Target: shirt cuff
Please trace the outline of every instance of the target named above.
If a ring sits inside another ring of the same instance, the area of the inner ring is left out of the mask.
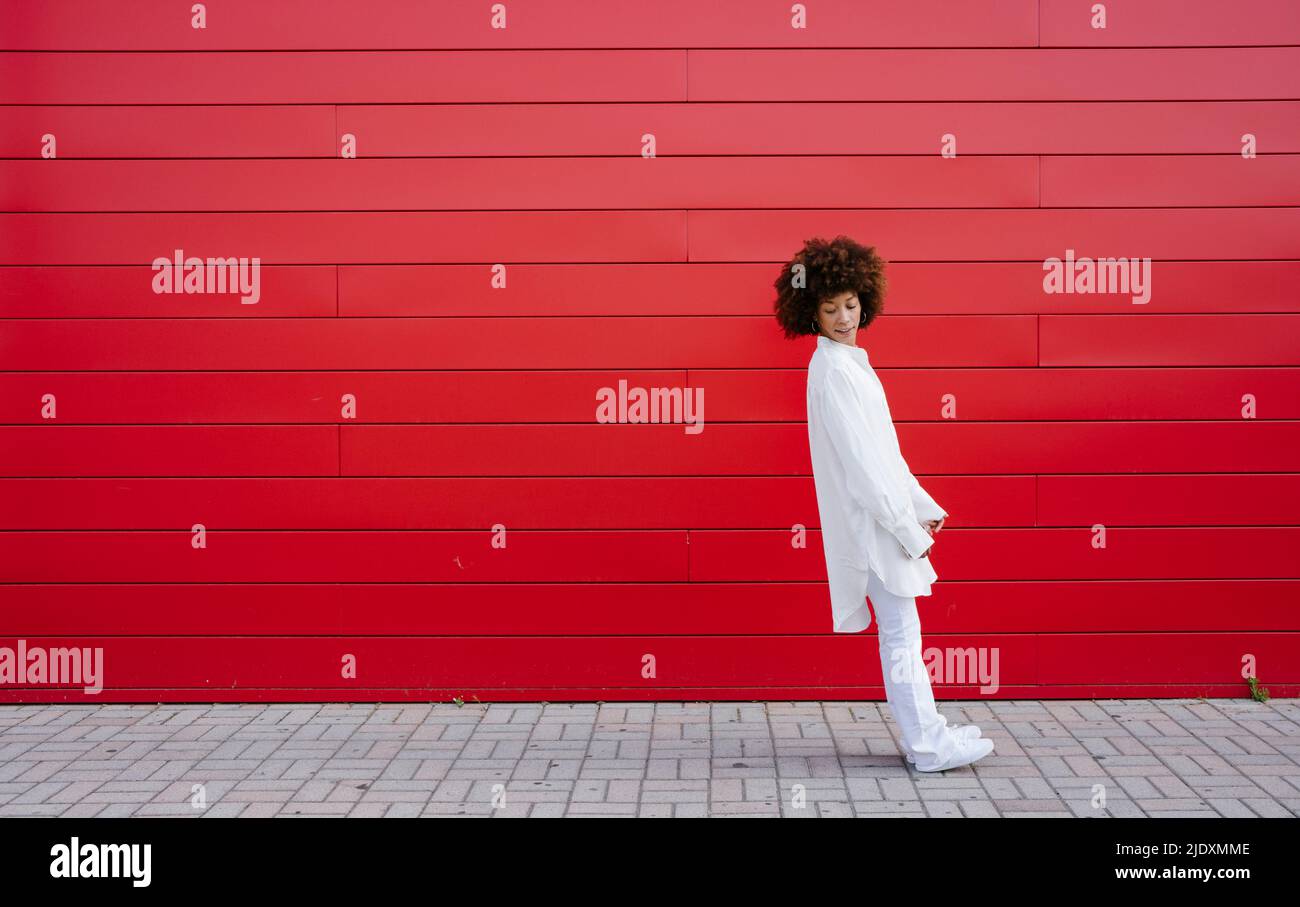
[[[903,547],[913,559],[918,559],[934,544],[934,539],[924,527],[918,522],[909,522],[897,536]]]
[[[922,521],[933,520],[938,520],[946,517],[948,513],[938,506],[928,507],[922,504],[921,506],[916,506],[915,509],[918,519]]]
[[[913,490],[912,499],[916,516],[922,521],[937,520],[948,515],[923,488],[916,484]]]

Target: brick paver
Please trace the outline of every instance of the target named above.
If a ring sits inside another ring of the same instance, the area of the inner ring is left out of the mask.
[[[1294,700],[941,701],[940,710],[955,724],[977,723],[997,749],[975,765],[939,774],[918,773],[897,750],[897,728],[883,702],[481,704],[0,705],[0,816],[402,816],[846,816],[916,817],[1300,816],[1300,705]]]

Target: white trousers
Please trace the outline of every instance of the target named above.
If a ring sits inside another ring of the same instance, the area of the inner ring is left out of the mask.
[[[937,711],[929,674],[923,660],[920,622],[914,598],[897,596],[887,590],[876,572],[869,571],[868,596],[875,615],[879,640],[879,651],[888,705],[899,728],[902,750],[914,759],[918,767],[928,769],[950,758],[956,743],[953,732],[948,728],[947,719]]]

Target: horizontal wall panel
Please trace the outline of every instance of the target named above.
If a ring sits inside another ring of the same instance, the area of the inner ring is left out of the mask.
[[[1300,522],[1293,514],[1300,514],[1300,474],[1209,475],[1039,476],[1037,524],[1043,526],[1094,524],[1117,525],[1286,525]]]
[[[813,637],[598,637],[574,639],[540,637],[464,638],[335,637],[331,638],[210,636],[202,638],[78,637],[30,640],[30,646],[74,646],[101,650],[104,686],[117,690],[157,682],[174,687],[343,689],[363,683],[380,687],[506,687],[541,683],[564,687],[583,685],[636,685],[667,690],[686,684],[768,683],[785,685],[795,676],[820,684],[881,682],[881,663],[855,665],[847,656],[820,662],[830,641]],[[996,646],[999,651],[999,682],[1030,683],[1040,681],[1037,638],[1015,635],[997,637],[961,635],[935,638],[934,643],[961,649],[973,646]],[[1271,655],[1277,644],[1292,638],[1285,634],[1250,634],[1252,647]],[[356,678],[344,680],[341,665],[348,656],[355,660]],[[642,678],[646,652],[654,656],[655,677]],[[1103,660],[1105,637],[1092,642]],[[1220,643],[1225,654],[1232,636]]]
[[[212,17],[201,33],[189,28],[188,18],[169,15],[171,8],[158,0],[133,4],[134,19],[112,14],[90,0],[11,0],[11,20],[0,50],[250,50],[405,49],[416,34],[424,48],[694,47],[790,45],[884,47],[1258,45],[1300,43],[1300,14],[1288,0],[1252,2],[1249,16],[1223,16],[1221,7],[1210,0],[1155,0],[1116,7],[1103,29],[1092,27],[1092,11],[1068,0],[1001,2],[890,2],[873,4],[869,17],[851,0],[819,2],[808,29],[791,30],[788,14],[757,15],[745,0],[717,0],[702,18],[699,6],[681,0],[666,0],[649,8],[636,0],[593,3],[530,4],[525,14],[512,8],[506,29],[489,31],[483,27],[489,12],[457,7],[435,7],[413,0],[386,3],[392,14],[380,17],[347,1],[267,4],[244,0],[222,3],[222,15]]]
[[[1041,365],[1300,365],[1300,316],[1275,314],[1231,315],[1196,314],[1157,317],[1049,315],[1040,318]]]
[[[154,292],[155,280],[159,273],[151,267],[0,267],[0,316],[20,318],[55,318],[144,317],[167,318],[202,317],[334,317],[337,313],[337,269],[332,266],[259,266],[256,289],[247,292],[234,281],[227,281],[226,292],[170,294]],[[160,250],[159,256],[174,261],[175,251]]]
[[[805,547],[794,548],[789,530],[700,530],[684,531],[507,531],[505,548],[492,548],[493,530],[475,532],[227,531],[208,527],[205,549],[194,549],[188,529],[174,532],[8,532],[0,542],[0,583],[129,582],[515,582],[702,582],[823,581],[827,575],[819,532],[807,532]],[[1104,549],[1093,545],[1098,534],[1088,527],[1023,529],[945,529],[937,536],[930,557],[947,580],[1226,579],[1300,579],[1300,564],[1291,553],[1300,538],[1300,527],[1122,527],[1106,529]]]
[[[0,104],[281,104],[604,101],[686,101],[686,50],[500,50],[488,51],[448,50],[444,51],[294,53],[290,52],[102,53],[0,53]]]
[[[159,106],[15,106],[0,108],[0,155],[9,158],[42,159],[45,134],[53,136],[58,160],[81,158],[116,158],[333,157],[339,153],[334,109],[330,106]]]
[[[1070,0],[1042,0],[1039,4],[1039,43],[1045,47],[1056,45],[1077,46],[1248,45],[1300,44],[1300,7],[1290,0],[1257,0],[1239,9],[1241,15],[1225,15],[1225,9],[1213,0],[1143,0],[1136,2],[1104,4],[1108,13],[1104,28],[1093,27],[1095,6],[1079,4]]]
[[[1137,258],[1189,260],[1202,259],[1300,259],[1300,207],[1269,208],[1091,209],[846,211],[785,211],[689,210],[690,261],[779,261],[808,236],[847,234],[863,238],[859,241],[889,250],[889,260],[931,260],[960,261],[1034,259],[1040,267],[1039,286],[1041,292],[1042,262],[1048,258],[1064,259],[1071,249],[1075,258]],[[1131,294],[1110,294],[1113,300],[1131,301]],[[0,217],[0,234],[10,229],[6,217]],[[1100,294],[1088,294],[1102,305]]]
[[[92,476],[253,475],[314,476],[338,475],[338,426],[142,426],[114,427],[66,426],[50,425],[0,428],[0,474],[8,476]]]
[[[1018,154],[1237,154],[1243,133],[1259,136],[1261,156],[1300,152],[1300,101],[1240,101],[1022,102],[829,102],[817,108],[838,123],[835,130],[771,129],[772,122],[796,121],[807,113],[804,105],[790,102],[718,103],[606,103],[240,106],[128,105],[9,106],[0,110],[0,157],[40,159],[43,134],[56,136],[58,158],[336,158],[342,135],[356,136],[356,157],[489,156],[640,156],[642,134],[654,134],[658,158],[686,155],[937,155],[944,133],[953,135],[959,155]]]
[[[234,478],[0,479],[0,529],[188,529],[197,521],[212,529],[483,529],[499,523],[509,528],[616,529],[730,528],[818,526],[815,492],[807,477],[673,477],[579,478]],[[926,476],[925,487],[967,526],[1033,526],[1035,504],[1035,476]]]
[[[227,529],[470,529],[498,522],[517,528],[769,528],[802,524],[815,529],[820,521],[803,477],[685,477],[454,479],[423,478],[345,479],[280,478],[226,479],[1,479],[0,490],[7,496],[0,508],[0,529],[138,529],[187,528],[201,516],[205,525]],[[1228,475],[921,476],[924,486],[950,513],[949,524],[963,527],[1160,526],[1297,525],[1293,504],[1300,476],[1285,473]],[[724,507],[703,492],[746,496],[744,506]]]
[[[1041,206],[1050,207],[1266,206],[1300,205],[1300,155],[1269,154],[1247,159],[1238,154],[1213,155],[1111,156],[1049,156],[1041,158]]]
[[[1037,637],[1040,675],[1044,683],[1074,684],[1098,671],[1114,680],[1136,683],[1195,682],[1227,682],[1234,671],[1241,677],[1246,653],[1254,657],[1261,685],[1266,687],[1271,677],[1279,682],[1291,682],[1296,670],[1295,654],[1300,636],[1286,633],[1168,634],[1147,634],[1098,635],[1092,655],[1085,655],[1081,647],[1086,638],[1064,634],[1044,634]],[[1243,681],[1239,696],[1249,698],[1250,690]]]
[[[927,421],[969,423],[983,421],[1233,420],[1242,417],[1242,395],[1251,394],[1257,403],[1256,419],[1268,421],[1300,418],[1300,368],[1141,368],[1137,367],[1055,368],[875,368],[896,423]],[[712,421],[805,421],[807,370],[691,370],[690,383],[702,389]],[[0,375],[0,407],[5,386],[32,387],[25,393],[26,407],[10,421],[33,421],[32,402],[36,383],[52,387],[63,382],[58,376]],[[135,385],[114,385],[115,374],[66,376],[108,383],[108,387],[120,387],[123,401],[138,399],[143,390],[132,389],[150,381],[149,375],[137,375]],[[133,421],[138,405],[112,421]],[[529,421],[528,416],[513,413],[510,421]],[[533,413],[544,412],[547,404],[538,401]],[[357,420],[404,422],[414,418]],[[465,379],[475,386],[480,376]]]
[[[486,308],[503,316],[595,316],[608,314],[610,290],[618,292],[620,315],[748,315],[769,318],[779,262],[672,262],[668,263],[510,264],[506,270],[507,292],[492,288],[492,264],[260,266],[258,302],[242,303],[240,293],[189,293],[178,298],[153,292],[155,272],[150,266],[0,267],[0,318],[329,316],[335,313],[350,317],[480,315]],[[1132,313],[1132,297],[1119,294],[1044,294],[1042,262],[896,262],[886,267],[890,288],[885,315],[944,314]],[[1162,312],[1300,312],[1300,261],[1154,261],[1150,303]],[[871,328],[877,334],[895,319],[885,317]]]
[[[785,701],[820,700],[837,701],[850,700],[885,701],[884,687],[854,684],[845,686],[748,686],[651,688],[607,685],[559,689],[540,686],[468,689],[357,686],[346,688],[240,688],[236,689],[136,687],[118,690],[106,690],[94,696],[94,703],[203,703],[296,702],[339,703],[403,702],[422,703],[469,699],[476,702],[629,702],[683,701],[752,702],[777,699]],[[1240,698],[1250,693],[1242,680],[1228,679],[1222,682],[1120,683],[999,685],[997,699],[1063,700],[1098,698]],[[79,688],[0,689],[0,702],[23,703],[87,702],[88,696]],[[979,697],[978,687],[937,685],[934,690],[936,700],[968,700]],[[1267,683],[1266,687],[1275,699],[1300,695],[1300,684]],[[850,658],[862,659],[857,651]]]
[[[258,258],[265,264],[376,264],[529,261],[687,261],[715,261],[779,261],[792,237],[849,231],[891,251],[892,260],[976,261],[1065,257],[1126,257],[1160,259],[1300,259],[1300,208],[1090,210],[1086,209],[1031,209],[759,211],[725,210],[590,212],[347,212],[0,214],[0,265],[148,264],[178,248],[204,256]]]
[[[690,434],[683,425],[638,424],[455,426],[340,426],[340,470],[343,475],[497,475],[520,476],[573,475],[787,475],[793,472],[809,472],[806,424],[731,424],[705,425],[698,434]]]
[[[824,634],[830,621],[826,586],[816,582],[768,583],[549,583],[532,586],[524,597],[515,584],[230,584],[10,585],[0,587],[0,622],[14,636],[137,635],[206,636],[215,626],[232,635],[333,635],[565,636],[698,634],[731,635],[743,624],[747,634]],[[1300,631],[1300,614],[1295,607],[1300,580],[1045,581],[959,582],[940,580],[930,596],[917,599],[927,636],[932,633],[1019,633],[1030,622],[1041,632]],[[1225,601],[1250,601],[1249,609],[1224,609]],[[863,635],[877,633],[874,623]]]
[[[1219,472],[1300,472],[1300,422],[1239,420],[1235,422],[1095,422],[915,423],[896,427],[900,443],[914,474],[951,473],[1035,474],[1048,475],[1068,473]]]
[[[447,48],[666,47],[795,44],[802,46],[982,46],[1034,45],[1037,38],[1037,0],[888,0],[873,3],[868,16],[855,0],[819,0],[806,29],[791,28],[791,9],[757,7],[748,0],[714,0],[704,7],[687,0],[666,0],[648,5],[640,0],[540,0],[506,7],[505,28],[491,28],[496,9],[458,4],[429,4],[420,0],[386,0],[382,15],[348,0],[266,3],[255,0],[226,0],[201,32],[190,29],[188,17],[161,0],[134,0],[130,19],[87,0],[10,0],[16,7],[2,49],[43,50],[297,50]]]
[[[340,426],[342,475],[470,475],[811,474],[806,424],[747,425],[723,423],[689,435],[681,425],[385,426]],[[913,472],[929,474],[1048,474],[1064,472],[1213,471],[1300,471],[1300,422],[1151,422],[915,423],[896,426],[901,448]]]
[[[226,423],[279,424],[340,422],[345,395],[352,394],[357,404],[348,424],[405,423],[516,424],[593,423],[596,391],[626,381],[629,388],[698,388],[705,401],[705,423],[805,422],[807,370],[785,369],[626,371],[242,372],[0,372],[0,424],[49,425],[42,415],[44,394],[57,400],[57,425]],[[1254,397],[1258,421],[1300,419],[1300,368],[1102,368],[946,369],[876,368],[896,422],[947,421],[950,414],[965,423],[984,421],[1230,420],[1242,417],[1244,395]],[[946,394],[956,399],[955,410],[948,414]]]
[[[1239,154],[1084,156],[971,156],[948,159],[932,156],[716,157],[665,157],[649,161],[637,157],[392,159],[374,160],[172,160],[0,161],[0,208],[12,212],[157,211],[182,194],[194,211],[429,210],[743,208],[1037,207],[1122,207],[1300,205],[1300,154],[1270,154],[1244,160]],[[798,183],[785,180],[792,170],[806,174]]]
[[[1294,547],[1300,540],[1300,527],[1111,527],[1105,532],[1106,548],[1094,547],[1095,532],[1088,527],[1020,529],[942,529],[936,538],[930,555],[936,570],[946,581],[1127,579],[1132,580],[1198,579],[1300,579],[1300,562],[1294,556]],[[781,581],[816,580],[826,575],[824,557],[810,539],[807,551],[791,548],[788,533],[761,531],[694,530],[690,535],[690,577],[693,582]]]
[[[464,476],[810,475],[806,425],[721,423],[692,434],[679,424],[368,426],[12,426],[0,428],[0,474],[7,476],[257,476],[261,475]],[[1025,474],[1082,473],[1300,471],[1300,421],[1142,422],[913,423],[897,426],[899,442],[911,468],[921,474]]]
[[[765,49],[689,51],[689,98],[693,101],[981,101],[1187,100],[1270,99],[1293,100],[1300,96],[1300,46],[1244,48],[1130,48],[938,50],[797,50]]]
[[[617,369],[807,367],[813,339],[786,340],[769,318],[695,318],[623,319],[623,327],[614,333],[608,321],[595,319],[518,318],[412,319],[339,319],[31,320],[0,321],[0,359],[10,371],[88,370],[335,369]],[[1029,366],[1037,362],[1037,320],[1031,316],[989,316],[962,319],[960,331],[939,331],[943,317],[883,320],[873,328],[872,362],[882,366]],[[729,342],[718,342],[723,330]]]
[[[538,50],[358,52],[44,53],[0,53],[0,104],[233,104],[641,101],[1088,101],[1295,100],[1300,93],[1300,47],[1245,48],[873,50]]]
[[[501,548],[500,535],[486,527],[480,532],[226,532],[208,528],[205,548],[193,548],[191,532],[6,533],[0,541],[0,583],[93,582],[563,582],[682,582],[688,579],[686,531],[508,532]]]
[[[574,639],[527,637],[448,639],[437,638],[343,637],[330,638],[209,636],[204,638],[78,637],[30,640],[30,645],[101,648],[105,688],[128,689],[154,683],[176,688],[211,689],[266,688],[344,690],[364,684],[379,688],[509,688],[542,683],[560,689],[584,686],[636,686],[668,692],[690,685],[721,686],[815,684],[831,686],[882,683],[880,659],[864,659],[861,645],[831,653],[836,641],[815,637],[601,637]],[[998,651],[998,685],[1080,683],[1080,665],[1091,669],[1090,683],[1240,683],[1241,652],[1255,653],[1264,676],[1282,684],[1300,681],[1288,652],[1298,639],[1289,633],[1172,634],[1065,634],[1040,636],[934,635],[927,644],[949,651]],[[966,690],[969,699],[982,682],[975,677],[938,686]],[[343,680],[341,666],[346,655],[355,658],[357,678]],[[647,651],[654,654],[656,675],[647,679],[641,677]]]
[[[482,265],[344,265],[339,267],[339,314],[352,317],[441,315],[477,315],[485,310],[507,316],[549,315],[604,316],[610,313],[610,293],[617,292],[619,315],[760,315],[770,319],[775,277],[781,264],[704,264],[679,262],[650,264],[511,264],[506,269],[506,291],[492,288],[491,269]],[[1003,275],[1002,286],[1012,281]]]
[[[174,256],[175,248],[199,257],[259,259],[262,264],[297,264],[543,261],[686,261],[686,214],[682,211],[594,211],[590,212],[395,212],[79,214],[0,214],[0,265],[151,264],[156,258]]]
[[[656,135],[656,155],[939,154],[945,133],[954,136],[957,154],[1212,154],[1239,151],[1242,133],[1266,137],[1260,151],[1272,153],[1300,152],[1300,101],[1242,101],[1024,102],[819,102],[817,111],[835,122],[835,129],[772,129],[773,122],[798,122],[807,115],[807,105],[791,102],[497,105],[339,105],[337,132],[358,135],[357,156],[530,155],[624,155],[641,153],[632,143],[644,133]],[[124,121],[130,124],[134,108],[121,108]],[[13,108],[19,117],[26,108]]]
[[[473,315],[486,306],[507,315],[602,315],[608,312],[610,289],[618,290],[620,314],[696,315],[741,314],[771,317],[773,283],[783,264],[776,262],[693,262],[656,264],[512,265],[508,267],[508,294],[492,290],[486,266],[428,265],[344,265],[339,267],[339,313],[346,316]],[[1043,262],[893,262],[886,267],[890,288],[884,314],[998,314],[1132,312],[1132,295],[1045,294]],[[1154,264],[1150,303],[1163,312],[1234,312],[1267,311],[1300,312],[1300,261],[1160,261]],[[884,316],[871,327],[873,355],[879,333],[895,320]],[[0,269],[0,287],[7,269]],[[0,311],[7,304],[0,294]]]
[[[15,212],[131,212],[167,209],[182,195],[191,211],[240,211],[527,210],[816,207],[888,208],[893,207],[1028,207],[1038,205],[1039,171],[1036,157],[819,157],[669,157],[650,159],[627,155],[620,157],[218,161],[214,160],[0,161],[0,210]],[[1263,180],[1294,183],[1295,161],[1279,156],[1291,166],[1268,165]],[[1235,184],[1229,181],[1212,199],[1219,204]],[[1193,189],[1186,190],[1187,203],[1198,203]],[[805,174],[798,182],[787,179],[793,170]],[[1256,197],[1239,188],[1243,199]]]
[[[355,397],[355,422],[509,423],[593,422],[597,391],[605,386],[616,390],[621,379],[631,387],[687,387],[686,371],[515,372],[226,372],[62,373],[0,374],[0,422],[41,424],[42,395],[56,395],[59,425],[82,423],[332,423],[341,421],[345,394]],[[776,382],[758,377],[785,375],[780,372],[758,372],[743,397],[754,397],[775,388]],[[712,418],[716,395],[710,400],[706,380],[705,384],[706,418]],[[788,418],[803,418],[803,413],[790,411]]]

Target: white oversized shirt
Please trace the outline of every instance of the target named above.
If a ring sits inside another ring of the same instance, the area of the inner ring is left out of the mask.
[[[887,590],[901,597],[928,596],[937,577],[929,558],[921,557],[935,541],[921,521],[946,517],[947,513],[920,487],[901,453],[884,391],[864,349],[818,335],[807,378],[807,413],[810,450],[829,585],[834,632],[859,632],[871,625],[866,600],[868,570],[875,570]]]

